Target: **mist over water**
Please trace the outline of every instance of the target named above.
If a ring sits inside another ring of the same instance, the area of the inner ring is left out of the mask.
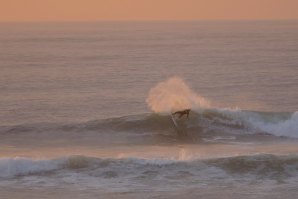
[[[190,89],[186,83],[182,79],[178,77],[172,77],[163,82],[158,83],[157,85],[150,90],[149,95],[146,101],[151,110],[157,113],[170,113],[179,110],[190,109],[194,109],[196,110],[202,108],[207,108],[211,105],[207,100],[200,96]]]

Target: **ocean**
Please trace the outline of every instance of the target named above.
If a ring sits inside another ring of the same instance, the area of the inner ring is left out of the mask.
[[[41,198],[49,199],[60,198],[85,198],[216,198],[229,199],[275,198],[294,199],[298,194],[298,21],[165,21],[137,22],[94,22],[0,23],[0,199]],[[191,109],[189,117],[170,114],[183,109]]]

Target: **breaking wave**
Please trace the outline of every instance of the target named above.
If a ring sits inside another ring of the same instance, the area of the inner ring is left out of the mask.
[[[262,133],[286,137],[298,138],[298,112],[290,113],[258,112],[233,109],[204,109],[196,112],[192,111],[188,120],[184,118],[178,121],[185,130],[193,134],[205,135],[212,134],[235,134],[239,135],[248,134],[257,134]],[[170,115],[151,114],[143,114],[98,120],[94,120],[82,123],[64,124],[41,123],[39,124],[27,124],[12,126],[4,126],[0,127],[0,134],[6,134],[11,135],[21,133],[51,133],[56,132],[63,133],[70,133],[74,132],[79,133],[93,132],[100,133],[120,132],[133,133],[142,133],[147,132],[153,134],[175,134],[175,129],[172,121]]]
[[[130,158],[108,159],[82,156],[72,156],[55,159],[46,159],[42,160],[26,158],[0,158],[0,179],[8,179],[16,177],[37,175],[38,176],[45,176],[54,175],[62,171],[64,173],[80,170],[80,173],[83,173],[87,175],[105,178],[113,178],[129,176],[140,176],[149,175],[153,173],[163,175],[166,173],[168,175],[175,175],[183,173],[188,173],[194,175],[207,174],[208,171],[214,173],[214,171],[231,175],[244,174],[251,174],[266,177],[283,176],[287,177],[297,175],[298,165],[298,159],[297,155],[288,155],[280,156],[268,154],[256,154],[258,155],[244,156],[227,157],[208,159],[194,159],[188,160],[166,159],[150,159]]]

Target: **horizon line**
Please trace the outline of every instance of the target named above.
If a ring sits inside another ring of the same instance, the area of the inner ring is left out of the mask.
[[[133,20],[126,19],[120,20],[122,19],[116,20],[103,20],[99,19],[91,20],[39,20],[13,20],[1,21],[0,19],[0,23],[77,23],[88,22],[92,23],[101,22],[272,22],[293,21],[298,21],[298,18],[287,18],[283,19],[279,18],[275,19],[267,19],[263,18],[265,19],[139,19],[141,20],[135,19],[137,20],[131,19]]]

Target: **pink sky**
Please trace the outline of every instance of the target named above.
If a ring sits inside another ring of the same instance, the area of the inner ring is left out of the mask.
[[[298,19],[298,0],[0,0],[0,21],[83,21],[106,20],[225,20],[229,19],[236,20],[249,19],[247,20],[266,19]]]

